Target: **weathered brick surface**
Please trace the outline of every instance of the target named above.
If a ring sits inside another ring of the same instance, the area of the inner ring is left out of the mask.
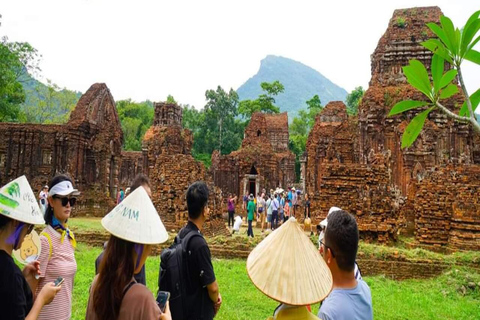
[[[419,185],[415,200],[416,224],[416,239],[422,244],[438,246],[447,246],[454,249],[480,250],[480,200],[478,196],[480,189],[480,166],[459,166],[449,165],[429,172]]]
[[[140,151],[121,151],[121,162],[119,174],[119,187],[123,188],[123,190],[130,186],[136,175],[143,172],[143,153]]]
[[[206,223],[204,233],[209,234],[224,235],[228,233],[221,215],[223,209],[220,190],[215,187],[203,164],[195,160],[191,154],[191,149],[193,142],[193,137],[190,130],[181,128],[181,108],[175,104],[161,103],[155,103],[155,113],[154,124],[145,134],[142,146],[143,152],[143,167],[150,180],[152,187],[152,200],[164,223],[169,230],[177,230],[187,223],[188,214],[185,195],[189,185],[196,181],[205,181],[209,187],[210,191],[209,207],[211,211],[209,219]],[[215,219],[222,219],[222,224],[217,223]]]
[[[70,175],[82,194],[79,198],[78,206],[74,209],[74,214],[79,215],[85,214],[104,215],[113,204],[111,197],[116,194],[118,181],[118,166],[120,161],[123,136],[120,123],[116,112],[114,100],[105,84],[94,84],[80,99],[76,107],[72,112],[68,123],[64,125],[47,125],[0,123],[0,182],[0,186],[21,175],[25,174],[29,180],[35,192],[39,192],[41,186],[45,184],[57,173],[66,173]]]
[[[288,148],[289,135],[288,130],[288,118],[287,113],[275,114],[254,113],[249,124],[245,130],[245,136],[240,149],[228,155],[220,155],[216,150],[212,155],[211,174],[216,186],[220,187],[225,197],[230,193],[241,197],[246,192],[251,193],[250,183],[254,184],[256,194],[263,189],[268,190],[292,185],[295,180],[295,156]]]

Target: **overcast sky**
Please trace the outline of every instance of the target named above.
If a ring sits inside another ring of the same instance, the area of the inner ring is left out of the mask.
[[[40,65],[42,77],[69,89],[84,92],[95,82],[105,82],[116,100],[124,99],[162,101],[170,94],[180,103],[203,107],[205,91],[221,85],[224,89],[237,88],[257,72],[261,61],[266,55],[273,54],[297,60],[319,71],[333,82],[349,91],[360,85],[366,88],[371,77],[370,58],[395,9],[436,5],[460,28],[473,12],[480,9],[480,1],[464,0],[331,1],[316,0],[274,1],[254,0],[228,1],[195,0],[191,1],[133,0],[128,1],[110,0],[1,0],[0,13],[3,17],[0,35],[7,35],[10,41],[27,41],[37,49],[43,57]],[[466,63],[464,71],[468,89],[472,92],[480,87],[480,66]]]

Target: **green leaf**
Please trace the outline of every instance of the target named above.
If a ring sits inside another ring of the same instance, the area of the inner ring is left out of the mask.
[[[417,138],[423,128],[426,119],[428,115],[434,108],[435,107],[431,107],[415,116],[406,128],[404,133],[403,134],[402,139],[402,143],[401,148],[410,147]]]
[[[431,66],[432,80],[433,78],[434,87],[434,91],[436,95],[440,89],[440,84],[441,80],[444,70],[444,65],[445,61],[444,58],[437,54],[434,54],[432,58]]]
[[[468,47],[467,51],[472,49],[480,40],[480,34]]]
[[[410,61],[408,66],[403,67],[403,70],[408,82],[414,87],[422,92],[433,101],[432,89],[428,74],[426,69],[424,65],[419,61],[414,59]]]
[[[470,99],[472,107],[472,111],[476,112],[475,111],[478,106],[480,102],[480,89],[477,90],[477,91],[470,96]],[[468,105],[467,107],[466,100],[463,104],[459,113],[460,116],[469,116]]]
[[[431,30],[434,34],[436,34],[441,41],[442,41],[446,48],[450,48],[450,44],[449,40],[444,31],[441,27],[434,23],[428,23],[427,25]]]
[[[449,84],[446,88],[442,90],[440,95],[440,99],[446,99],[454,95],[454,94],[458,93],[458,88],[457,86],[453,84]]]
[[[389,116],[391,116],[402,113],[409,110],[428,105],[430,105],[429,103],[425,101],[405,100],[406,101],[397,102],[399,103],[395,104],[388,115]]]
[[[451,19],[445,16],[441,16],[440,19],[441,24],[445,34],[448,39],[450,45],[446,44],[447,49],[448,48],[454,55],[458,52],[458,48],[459,46],[458,41],[456,41],[455,29]]]
[[[480,52],[479,52],[475,50],[471,49],[472,50],[468,51],[464,58],[472,62],[480,65]]]
[[[440,89],[443,88],[449,84],[450,84],[457,74],[457,70],[453,69],[452,69],[448,71],[442,76],[440,83]]]
[[[480,29],[480,19],[473,21],[469,26],[468,21],[464,29],[462,35],[463,35],[462,40],[461,49],[461,53],[462,55],[466,53],[470,43],[476,34]]]

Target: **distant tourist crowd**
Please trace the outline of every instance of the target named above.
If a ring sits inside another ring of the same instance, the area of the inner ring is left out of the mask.
[[[202,233],[204,223],[210,216],[208,204],[209,190],[205,182],[196,182],[189,186],[186,195],[188,222],[178,233],[170,246],[162,251],[156,298],[146,286],[145,262],[154,245],[168,241],[169,236],[152,202],[149,180],[145,175],[138,175],[130,187],[119,192],[116,207],[102,219],[102,226],[111,234],[95,264],[96,274],[90,286],[85,320],[175,319],[213,319],[220,311],[223,301],[211,259],[210,249]],[[373,319],[371,290],[362,279],[356,262],[359,234],[355,217],[334,206],[318,227],[319,247],[315,246],[306,234],[296,219],[299,214],[305,225],[310,225],[310,202],[307,195],[292,187],[286,190],[278,189],[243,196],[241,205],[248,222],[247,235],[254,238],[252,224],[255,219],[263,231],[269,233],[252,251],[247,260],[247,271],[253,284],[267,296],[279,302],[270,319]],[[70,319],[72,315],[72,297],[76,270],[87,266],[77,264],[75,257],[77,240],[67,224],[80,192],[75,188],[72,180],[66,175],[57,175],[35,197],[25,175],[0,188],[0,297],[1,319]],[[236,197],[230,194],[227,201],[228,225],[233,233],[239,232],[243,217],[235,216]],[[323,301],[317,315],[312,314],[311,305]],[[39,235],[33,230],[35,225],[46,225]],[[21,271],[12,256],[25,265]],[[302,201],[303,212],[298,212]]]

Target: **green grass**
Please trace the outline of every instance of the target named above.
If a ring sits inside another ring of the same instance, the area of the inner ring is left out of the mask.
[[[456,268],[437,278],[424,280],[408,280],[399,282],[390,280],[380,276],[365,278],[373,292],[374,319],[473,319],[480,316],[480,275],[465,268]],[[244,260],[224,260],[214,259],[213,263],[224,302],[218,315],[215,319],[223,320],[238,319],[265,319],[270,316],[278,303],[268,298],[257,290],[250,281],[247,275]],[[72,319],[84,319],[90,284],[94,276],[94,262],[101,250],[79,244],[76,253],[78,269],[75,280],[72,315]],[[147,285],[152,292],[156,292],[159,266],[159,257],[148,257],[146,264]],[[473,282],[478,284],[475,290],[468,289],[468,282]],[[465,295],[457,291],[462,285],[467,287]],[[312,307],[315,313],[319,310],[317,305]]]
[[[74,231],[93,231],[106,232],[104,228],[102,227],[101,222],[101,218],[90,218],[83,217],[79,218],[73,218],[69,219],[68,223],[69,227],[70,228]]]

